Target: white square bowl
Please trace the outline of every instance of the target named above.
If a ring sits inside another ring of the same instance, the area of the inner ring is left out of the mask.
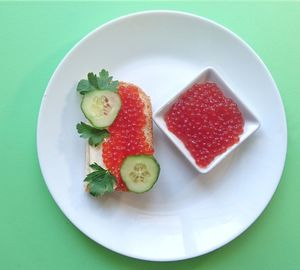
[[[259,128],[260,124],[257,118],[242,101],[238,98],[234,92],[222,78],[218,74],[215,69],[211,67],[207,67],[193,80],[176,95],[164,105],[160,108],[154,113],[154,121],[157,125],[175,145],[179,150],[190,162],[195,168],[195,169],[201,173],[207,173],[223,160],[226,156],[234,150]],[[222,91],[225,96],[232,99],[238,106],[243,115],[244,121],[244,129],[243,133],[239,136],[239,142],[235,144],[230,147],[223,153],[219,155],[206,167],[201,167],[196,164],[195,160],[183,143],[177,136],[168,130],[164,117],[166,113],[177,99],[187,90],[193,85],[197,83],[203,83],[206,82],[213,82],[217,84]]]

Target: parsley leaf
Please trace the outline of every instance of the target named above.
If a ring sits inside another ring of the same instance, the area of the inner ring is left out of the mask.
[[[96,88],[95,88],[90,84],[88,80],[83,80],[85,79],[81,80],[80,81],[77,86],[77,91],[81,93],[80,94],[84,95],[85,94],[89,92],[90,91],[96,90]]]
[[[88,80],[90,84],[91,85],[96,89],[98,88],[97,77],[97,75],[91,72],[92,73],[88,73],[87,78],[88,76]]]
[[[118,83],[118,81],[112,81],[113,76],[109,76],[109,72],[105,70],[103,68],[99,74],[99,77],[97,79],[99,89],[104,90],[106,90],[117,91]]]
[[[90,145],[93,146],[98,146],[103,140],[103,139],[108,137],[109,136],[109,132],[107,130],[103,130],[97,129],[93,127],[82,122],[80,123],[78,123],[76,127],[78,132],[82,138],[87,138]]]
[[[83,95],[91,91],[98,90],[104,90],[117,91],[118,89],[119,82],[117,81],[112,81],[113,77],[109,75],[108,71],[104,69],[103,69],[99,72],[99,76],[91,72],[87,75],[88,80],[82,79],[84,80],[80,80],[77,86],[77,91],[81,94]]]
[[[88,174],[84,180],[84,181],[88,183],[87,185],[87,189],[92,196],[101,196],[105,194],[106,193],[110,193],[114,191],[114,188],[116,184],[116,179],[109,171],[104,169],[96,163],[94,163],[89,166],[94,170],[94,171]]]

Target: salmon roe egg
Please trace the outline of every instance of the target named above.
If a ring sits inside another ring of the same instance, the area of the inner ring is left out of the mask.
[[[146,116],[144,112],[144,104],[139,95],[139,92],[137,87],[133,85],[124,85],[120,84],[118,91],[122,104],[119,112],[116,118],[112,124],[108,129],[110,134],[109,138],[105,140],[102,146],[102,155],[104,163],[109,171],[117,178],[117,190],[126,191],[127,189],[120,175],[120,169],[123,161],[127,156],[132,155],[147,154],[152,155],[154,151],[152,146],[147,143],[144,133],[144,128],[146,124]]]
[[[204,83],[198,83],[194,85],[181,95],[166,113],[165,119],[168,129],[176,135],[184,144],[194,158],[198,166],[202,167],[206,167],[213,161],[215,157],[225,152],[231,146],[235,144],[239,141],[239,136],[243,133],[244,121],[242,114],[237,105],[232,99],[225,97],[219,87],[215,83],[208,82]]]

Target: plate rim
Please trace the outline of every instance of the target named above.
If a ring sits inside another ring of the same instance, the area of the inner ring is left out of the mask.
[[[162,262],[173,261],[179,261],[198,257],[219,249],[243,234],[261,215],[269,204],[275,193],[281,180],[285,165],[287,153],[288,135],[287,123],[285,110],[281,96],[275,81],[266,65],[254,50],[240,37],[229,29],[219,23],[205,17],[189,12],[174,10],[162,9],[154,10],[140,11],[131,13],[111,19],[105,23],[101,24],[93,30],[89,32],[73,45],[60,61],[52,74],[41,100],[40,105],[37,122],[36,135],[36,143],[38,160],[42,175],[47,188],[53,199],[58,207],[67,219],[80,231],[89,238],[101,246],[119,254],[129,257],[141,260]],[[58,73],[69,56],[75,52],[81,44],[85,42],[91,37],[102,30],[112,25],[121,21],[145,15],[156,15],[158,14],[175,15],[193,18],[213,25],[230,35],[234,38],[254,56],[263,67],[270,82],[276,90],[274,94],[280,105],[280,109],[282,113],[284,127],[283,134],[284,140],[283,144],[284,154],[283,160],[278,177],[274,183],[276,182],[269,198],[267,198],[266,202],[260,210],[255,218],[250,223],[237,233],[234,234],[225,241],[220,244],[208,249],[201,253],[197,252],[194,254],[164,258],[153,258],[142,255],[131,254],[123,250],[104,244],[97,240],[93,239],[92,234],[76,225],[76,220],[72,218],[67,209],[56,200],[55,196],[51,191],[50,185],[46,179],[44,172],[44,165],[42,161],[41,145],[41,139],[39,133],[41,123],[41,119],[47,98],[48,91],[57,73]]]

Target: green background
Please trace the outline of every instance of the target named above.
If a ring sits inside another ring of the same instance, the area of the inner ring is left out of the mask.
[[[0,199],[0,269],[7,269],[171,269],[271,269],[300,269],[300,203],[299,164],[298,155],[300,151],[300,118],[299,114],[300,102],[300,55],[298,51],[300,47],[300,4],[295,2],[238,2],[109,2],[43,2],[0,2],[0,124],[0,174],[1,178]],[[149,9],[173,9],[191,12],[212,19],[230,29],[252,46],[269,68],[278,86],[285,106],[288,123],[288,150],[285,169],[279,186],[271,202],[260,218],[242,235],[224,247],[207,255],[180,262],[160,263],[141,261],[117,254],[95,243],[84,235],[69,222],[54,202],[47,189],[40,172],[36,150],[36,129],[39,106],[48,81],[59,62],[75,43],[96,27],[112,19],[129,13]]]

